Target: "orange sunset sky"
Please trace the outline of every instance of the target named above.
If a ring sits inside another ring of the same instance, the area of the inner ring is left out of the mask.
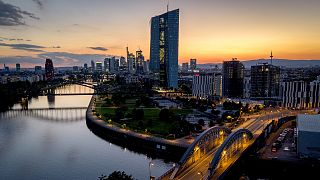
[[[199,63],[212,63],[219,62],[236,57],[241,60],[268,58],[271,50],[274,52],[275,58],[290,59],[320,59],[320,0],[314,0],[226,0],[170,0],[170,9],[180,8],[179,63],[185,62],[192,58],[197,58]],[[125,48],[128,43],[130,51],[135,51],[140,47],[147,59],[149,58],[150,29],[150,17],[166,12],[167,0],[67,0],[0,0],[0,7],[6,7],[10,13],[15,10],[23,17],[12,22],[7,22],[0,14],[0,55],[0,62],[9,64],[20,57],[41,58],[48,56],[53,53],[60,52],[67,53],[71,56],[64,57],[66,61],[81,65],[82,61],[70,55],[95,54],[125,56]],[[30,65],[37,64],[36,60],[24,63]],[[58,65],[64,65],[62,60]]]

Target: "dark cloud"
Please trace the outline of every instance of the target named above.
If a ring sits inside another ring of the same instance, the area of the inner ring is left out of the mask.
[[[21,25],[25,25],[24,18],[24,17],[28,17],[30,18],[39,20],[39,18],[37,17],[32,13],[25,11],[21,10],[19,7],[12,5],[8,3],[5,3],[1,0],[0,1],[0,26],[12,26]]]
[[[1,46],[11,47],[13,49],[22,50],[34,52],[46,52],[40,49],[46,48],[43,46],[28,44],[14,44],[0,43],[0,47]]]
[[[9,41],[30,41],[32,40],[20,38],[12,38],[0,37],[0,41],[4,41],[2,40]]]
[[[109,49],[102,47],[87,47],[94,50],[104,51],[107,51]]]
[[[51,48],[57,48],[58,49],[62,47],[58,46],[54,46]]]
[[[39,9],[43,9],[44,5],[43,6],[43,1],[41,0],[32,0],[38,5]]]

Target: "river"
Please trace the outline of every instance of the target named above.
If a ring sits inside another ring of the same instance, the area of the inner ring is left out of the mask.
[[[124,171],[137,179],[148,179],[149,175],[149,162],[152,161],[151,172],[152,175],[158,177],[174,165],[172,162],[165,162],[161,159],[152,159],[144,154],[127,150],[127,148],[118,146],[98,137],[87,128],[85,117],[85,109],[80,110],[74,110],[51,112],[43,112],[33,115],[25,115],[18,112],[12,115],[1,116],[0,123],[0,179],[31,179],[35,180],[52,179],[97,179],[102,174],[107,175],[116,170]],[[35,108],[58,107],[87,107],[92,96],[83,96],[73,95],[71,96],[52,96],[54,97],[40,96],[29,101],[29,109]],[[68,92],[73,92],[80,88],[78,85],[66,86]],[[21,108],[19,104],[16,104],[13,109]]]

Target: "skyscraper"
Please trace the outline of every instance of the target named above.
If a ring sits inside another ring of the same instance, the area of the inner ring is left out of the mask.
[[[151,33],[150,56],[150,70],[155,73],[159,75],[160,86],[164,88],[177,88],[178,84],[178,52],[179,30],[179,9],[177,9],[163,14],[158,16],[152,17],[151,22]]]
[[[196,69],[197,65],[197,60],[195,59],[190,59],[190,68],[192,71]]]
[[[18,62],[16,65],[16,71],[19,72],[20,72],[21,68],[20,64]]]
[[[223,96],[228,97],[234,97],[238,98],[243,96],[243,89],[244,69],[244,65],[239,61],[235,58],[233,58],[232,61],[224,61],[223,64]]]
[[[141,74],[143,73],[144,57],[141,50],[140,49],[136,51],[136,64],[135,62],[136,66],[136,73]]]
[[[102,72],[103,68],[102,67],[102,62],[96,62],[96,71],[98,72]]]
[[[187,61],[186,63],[182,63],[182,72],[187,72],[189,69],[189,65]]]
[[[54,70],[53,63],[51,59],[46,59],[45,66],[45,74],[46,80],[53,80],[54,76]]]
[[[280,80],[280,68],[276,66],[265,63],[263,64],[258,65],[254,66],[251,66],[251,92],[250,90],[251,95],[249,96],[256,98],[266,98],[277,97],[279,96]]]
[[[91,62],[91,67],[93,73],[95,70],[95,63],[92,59]]]

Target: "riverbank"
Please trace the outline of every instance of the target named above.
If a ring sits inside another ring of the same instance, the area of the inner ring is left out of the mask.
[[[151,135],[138,133],[133,131],[121,128],[107,123],[96,116],[93,111],[94,100],[95,96],[93,96],[89,104],[88,108],[86,112],[86,119],[88,127],[96,134],[103,138],[108,138],[108,140],[112,139],[114,142],[129,148],[135,149],[141,152],[163,157],[168,157],[166,156],[174,157],[178,160],[183,154],[192,142],[192,140],[187,140],[183,138],[179,139],[171,140],[155,137]]]

